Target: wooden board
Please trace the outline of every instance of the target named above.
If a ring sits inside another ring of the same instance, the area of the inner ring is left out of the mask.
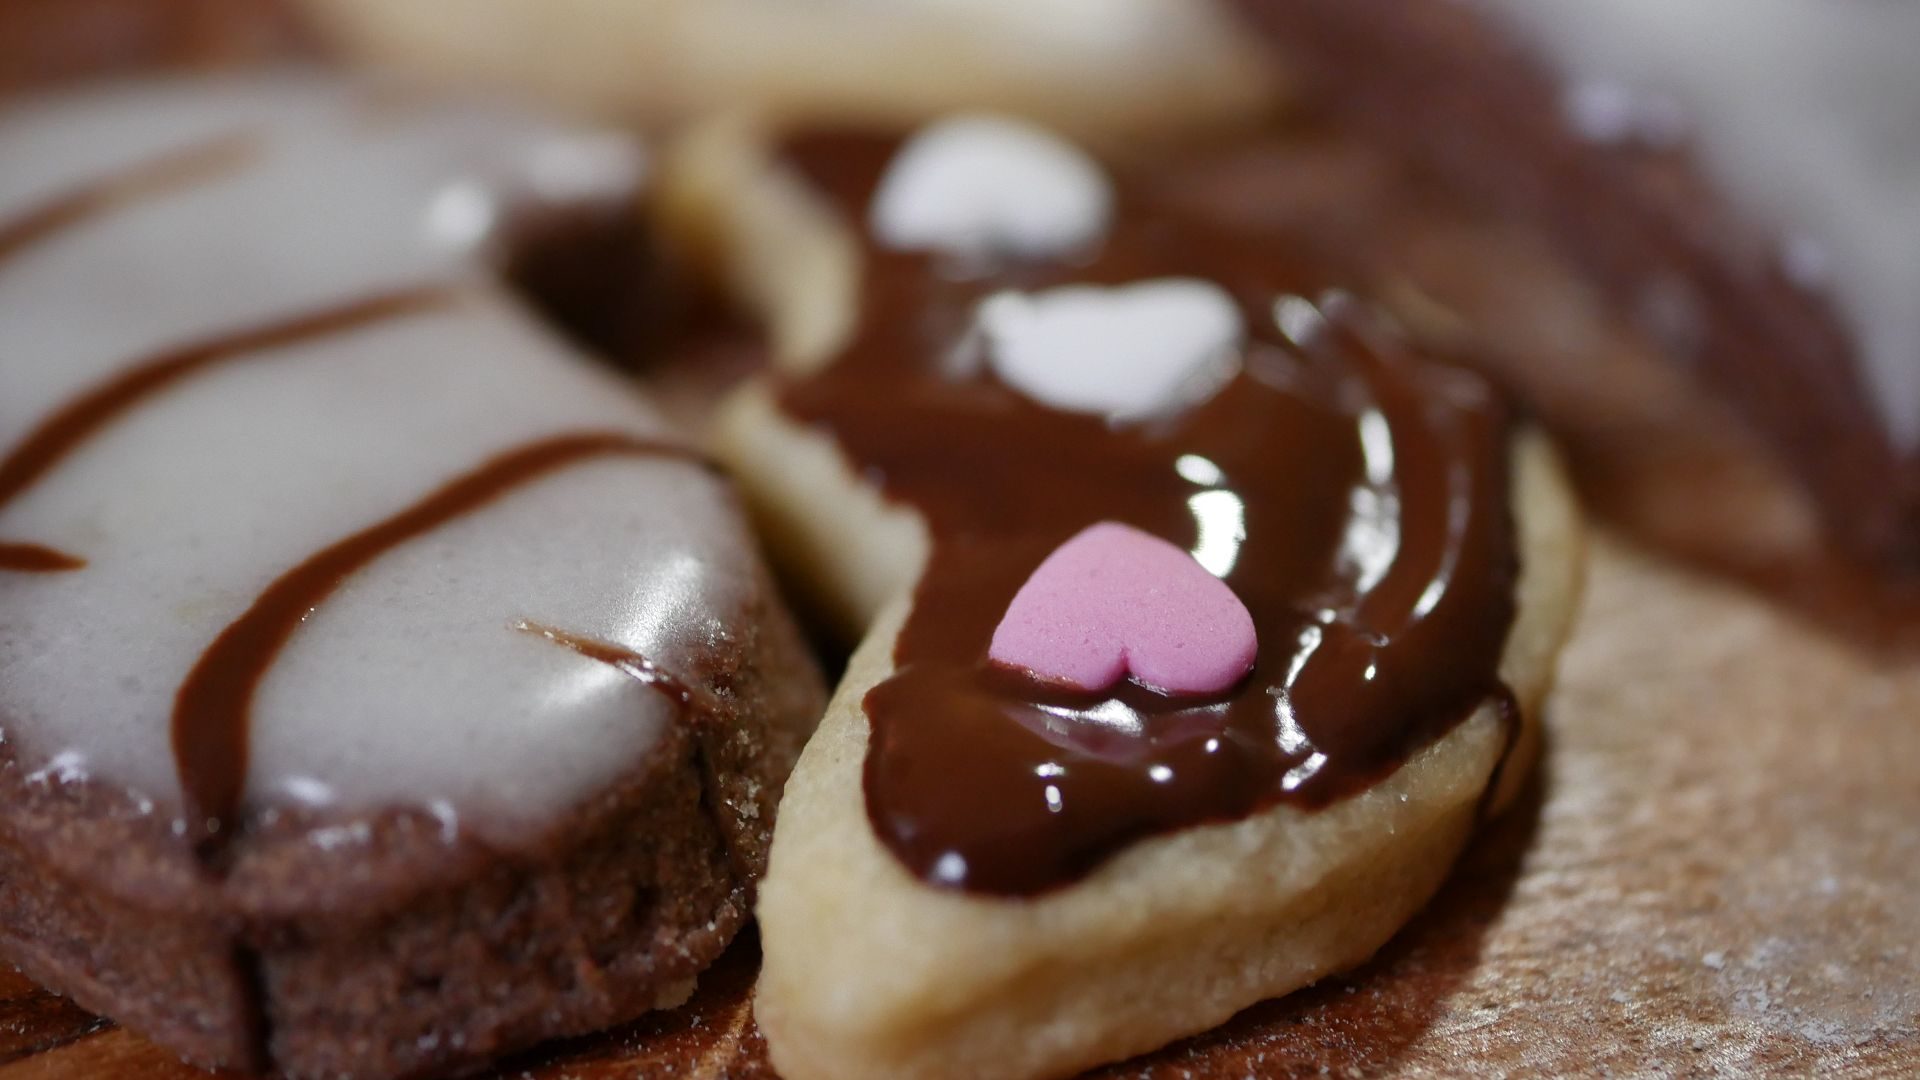
[[[1247,1012],[1220,1031],[1100,1075],[1158,1080],[1331,1075],[1542,1074],[1913,1074],[1920,1066],[1920,662],[1873,659],[1765,602],[1607,538],[1596,546],[1589,600],[1549,719],[1552,742],[1529,798],[1476,842],[1434,904],[1365,969]],[[504,1077],[593,1080],[650,1076],[759,1080],[773,1076],[750,1016],[754,943],[735,947],[686,1008],[613,1033],[545,1050],[500,1070]],[[0,1080],[198,1076],[163,1052],[11,976],[0,976]]]

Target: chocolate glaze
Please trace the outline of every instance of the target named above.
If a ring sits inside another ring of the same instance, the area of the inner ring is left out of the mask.
[[[86,565],[85,560],[44,546],[25,543],[0,543],[0,570],[27,572],[57,572],[81,569]]]
[[[857,470],[926,518],[933,549],[895,649],[896,672],[864,699],[872,731],[865,771],[866,806],[879,839],[913,872],[934,884],[993,894],[1030,895],[1074,881],[1138,838],[1203,823],[1230,821],[1279,802],[1314,809],[1364,790],[1488,701],[1510,701],[1497,670],[1513,617],[1518,555],[1508,508],[1510,412],[1479,377],[1421,354],[1355,301],[1335,293],[1315,307],[1304,300],[1340,280],[1336,262],[1255,242],[1221,223],[1183,217],[1123,184],[1116,226],[1085,263],[1004,265],[987,278],[959,276],[929,257],[872,250],[854,341],[823,373],[784,384],[781,401],[792,417],[831,433]],[[1254,672],[1233,691],[1215,698],[1172,700],[1134,684],[1095,694],[1053,688],[986,663],[988,640],[1014,593],[1049,551],[1097,520],[1119,520],[1188,547],[1227,544],[1235,548],[1225,578],[1254,615],[1261,648]],[[1241,373],[1213,398],[1178,415],[1125,427],[1040,406],[985,374],[954,374],[947,362],[983,294],[1073,282],[1116,284],[1170,275],[1207,278],[1234,293],[1251,328]],[[895,143],[884,139],[827,134],[792,141],[784,154],[857,224]],[[1294,341],[1277,325],[1284,297]]]
[[[394,548],[492,502],[519,487],[581,462],[614,456],[679,458],[696,462],[701,459],[683,446],[616,433],[588,432],[557,435],[507,451],[448,484],[398,514],[332,544],[283,574],[209,645],[177,692],[173,714],[172,746],[197,850],[205,862],[215,863],[229,841],[244,793],[248,753],[250,707],[260,682],[303,621],[353,574]]]
[[[668,671],[647,657],[627,647],[595,638],[523,620],[515,625],[516,630],[533,634],[588,658],[610,666],[640,683],[656,691],[682,709],[704,716],[714,716],[720,711],[711,694]]]
[[[441,306],[452,301],[452,293],[440,288],[423,288],[376,295],[224,334],[138,362],[78,397],[45,419],[0,462],[0,510],[65,460],[76,449],[121,416],[182,381],[226,363],[268,355],[272,350]],[[86,566],[82,558],[30,544],[0,544],[0,571],[67,571]]]

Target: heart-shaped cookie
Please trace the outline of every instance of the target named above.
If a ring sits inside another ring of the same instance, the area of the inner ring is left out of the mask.
[[[1221,287],[1200,279],[1164,278],[1115,287],[1073,285],[1033,293],[1006,291],[985,299],[975,312],[975,328],[991,369],[1005,382],[1038,401],[1062,410],[1102,414],[1119,421],[1168,412],[1211,396],[1236,373],[1245,324],[1237,304]]]
[[[897,250],[930,251],[966,258],[1008,254],[1036,258],[1065,254],[1094,245],[1104,233],[1112,208],[1111,185],[1101,168],[1081,150],[1028,123],[991,116],[961,116],[933,125],[911,139],[897,154],[882,179],[870,209],[870,228],[881,245]]]
[[[1105,690],[1128,677],[1170,696],[1215,694],[1231,687],[1250,671],[1257,651],[1256,629],[1248,611],[1231,589],[1201,566],[1190,553],[1165,540],[1124,524],[1104,521],[1081,531],[1046,558],[1018,591],[993,636],[988,655],[996,663],[1023,669],[1040,679],[1090,691]]]
[[[1110,168],[1116,208],[1100,244],[1045,266],[889,257],[880,238],[834,231],[868,217],[887,159],[870,145],[837,163],[721,140],[691,167],[668,170],[688,205],[733,188],[746,193],[687,224],[691,234],[728,238],[728,265],[779,340],[835,298],[831,346],[776,351],[782,371],[743,391],[723,417],[717,445],[809,587],[862,643],[788,787],[757,906],[764,956],[753,1007],[777,1069],[795,1080],[1030,1080],[1067,1076],[1202,1032],[1252,1003],[1292,991],[1369,957],[1433,894],[1479,818],[1525,774],[1539,701],[1573,609],[1579,545],[1570,504],[1543,446],[1516,441],[1496,396],[1457,392],[1467,376],[1405,339],[1374,331],[1363,299],[1280,305],[1257,269],[1273,238],[1231,231],[1194,246],[1185,209],[1128,213],[1163,175]],[[1386,511],[1406,542],[1386,577],[1353,562],[1339,539],[1378,517]],[[1387,640],[1350,649],[1305,615],[1352,598]],[[1237,377],[1257,349],[1297,378]],[[1353,492],[1387,485],[1403,496],[1390,507],[1354,504]],[[727,162],[760,163],[758,175],[727,177]]]

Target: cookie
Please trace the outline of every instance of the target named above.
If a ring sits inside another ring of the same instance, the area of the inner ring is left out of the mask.
[[[1840,547],[1884,567],[1909,570],[1920,556],[1920,514],[1913,497],[1920,418],[1920,322],[1907,299],[1920,285],[1911,252],[1920,241],[1920,203],[1910,179],[1920,161],[1920,137],[1904,118],[1920,107],[1920,78],[1899,45],[1920,30],[1920,9],[1860,2],[1540,3],[1504,0],[1449,5],[1406,0],[1358,8],[1337,0],[1234,0],[1232,5],[1297,76],[1301,96],[1339,123],[1395,146],[1451,190],[1465,193],[1508,222],[1539,230],[1559,254],[1580,267],[1616,317],[1738,410],[1817,500]]]
[[[1431,895],[1482,814],[1510,800],[1538,743],[1538,712],[1576,603],[1582,558],[1578,517],[1550,449],[1479,377],[1432,357],[1339,285],[1338,267],[1315,252],[1178,211],[1113,168],[1025,122],[973,115],[939,122],[908,139],[830,132],[780,137],[743,120],[694,134],[666,166],[662,197],[681,234],[768,321],[781,370],[740,393],[721,419],[719,453],[736,468],[777,558],[860,646],[791,782],[758,912],[765,959],[755,1010],[776,1065],[789,1077],[1054,1077],[1160,1046],[1367,958]]]
[[[445,81],[503,83],[575,106],[656,122],[730,106],[765,108],[817,119],[871,118],[906,123],[959,107],[990,107],[1032,114],[1073,129],[1110,133],[1219,122],[1256,115],[1268,107],[1279,80],[1255,44],[1239,33],[1222,8],[1179,0],[949,0],[905,4],[850,0],[794,4],[771,0],[660,0],[639,4],[583,0],[433,0],[397,5],[370,0],[304,0],[312,20],[352,57]]]
[[[631,217],[648,165],[633,142],[493,109],[436,104],[322,79],[287,79],[137,83],[13,105],[0,118],[0,321],[8,327],[0,390],[0,952],[37,980],[201,1063],[304,1076],[414,1076],[472,1066],[543,1038],[585,1032],[679,1000],[747,917],[782,782],[821,705],[819,677],[761,564],[730,487],[630,384],[583,357],[515,299],[499,269],[520,243],[560,222]]]

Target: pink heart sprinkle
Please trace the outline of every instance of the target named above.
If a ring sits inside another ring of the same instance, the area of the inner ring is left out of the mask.
[[[1018,591],[993,636],[988,655],[993,662],[1025,670],[1039,679],[1090,691],[1106,690],[1128,676],[1167,695],[1208,695],[1230,688],[1250,671],[1257,651],[1256,631],[1249,612],[1229,587],[1176,545],[1127,525],[1105,521],[1086,528],[1051,553]]]

